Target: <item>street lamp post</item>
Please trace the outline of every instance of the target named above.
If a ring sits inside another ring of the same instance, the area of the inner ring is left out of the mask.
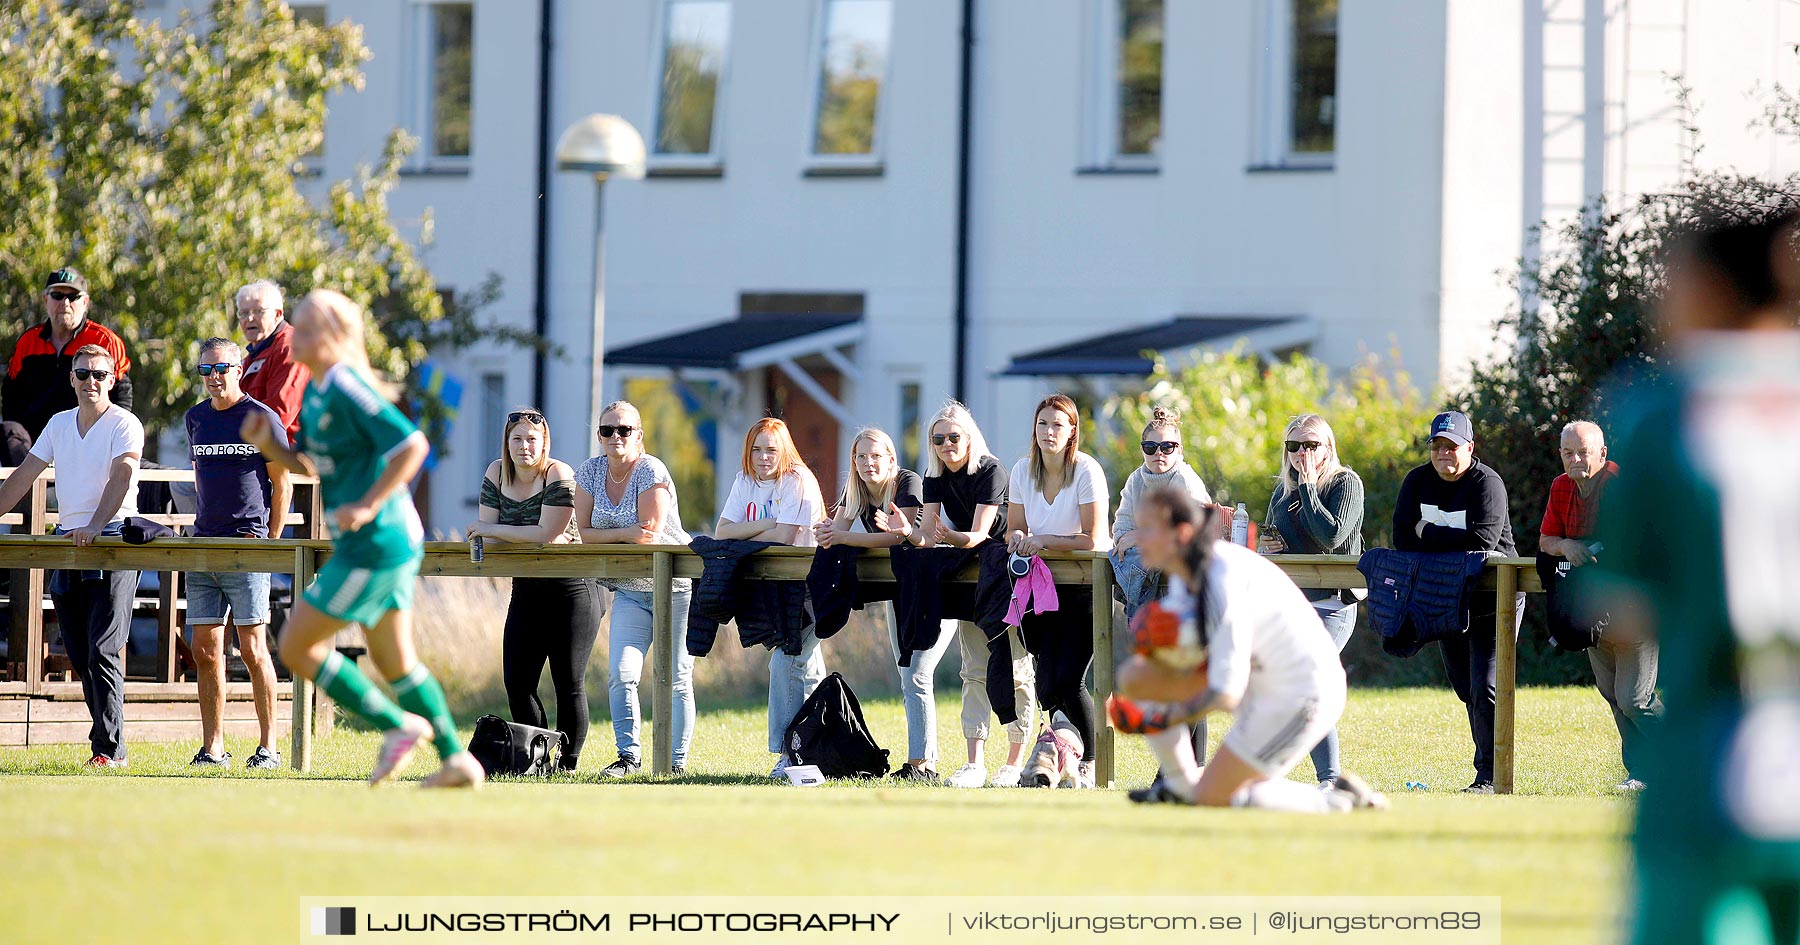
[[[556,146],[556,163],[559,170],[593,173],[596,184],[594,227],[594,276],[591,350],[592,356],[588,411],[589,436],[598,424],[603,401],[602,385],[605,313],[604,220],[603,206],[604,186],[609,178],[641,179],[645,172],[646,148],[641,135],[628,121],[616,115],[592,114],[569,126],[561,135]]]

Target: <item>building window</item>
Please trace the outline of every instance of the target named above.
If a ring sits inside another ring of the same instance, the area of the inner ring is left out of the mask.
[[[502,442],[505,421],[509,406],[506,396],[505,373],[482,373],[481,378],[481,391],[478,441],[475,445],[475,461],[467,465],[475,473],[476,478],[471,484],[470,496],[478,495],[490,452],[504,448]]]
[[[429,165],[457,167],[472,155],[473,3],[421,3],[417,34],[417,68],[414,123],[423,144],[422,156]]]
[[[878,103],[888,70],[892,0],[823,0],[819,49],[819,73],[811,151],[815,161],[822,163],[869,163],[878,158]]]
[[[1291,113],[1290,148],[1295,154],[1331,154],[1335,147],[1335,100],[1337,60],[1337,0],[1294,0],[1292,54],[1289,70]]]
[[[898,460],[901,468],[920,471],[921,449],[920,411],[921,405],[921,385],[914,380],[899,385]]]
[[[728,0],[668,0],[665,10],[655,145],[656,155],[713,158],[717,153],[718,99],[726,59],[732,10]]]
[[[1097,0],[1097,44],[1093,57],[1095,81],[1091,99],[1094,134],[1090,162],[1104,168],[1155,168],[1161,140],[1164,37],[1164,0]]]
[[[1268,51],[1264,106],[1265,126],[1261,164],[1300,167],[1330,167],[1335,149],[1338,0],[1268,0],[1267,41],[1262,44]]]

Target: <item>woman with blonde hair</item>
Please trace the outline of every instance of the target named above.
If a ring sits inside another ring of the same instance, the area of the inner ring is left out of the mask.
[[[1257,549],[1265,554],[1300,554],[1361,555],[1364,512],[1364,487],[1358,475],[1340,463],[1334,432],[1325,419],[1314,413],[1291,418],[1283,433],[1282,470],[1266,514]],[[1308,588],[1304,593],[1318,614],[1340,655],[1355,629],[1358,598],[1351,592]],[[1334,725],[1310,754],[1320,786],[1333,784],[1341,771],[1338,735]]]
[[[922,484],[916,473],[899,467],[893,441],[884,431],[869,426],[858,431],[852,442],[851,461],[836,517],[814,527],[819,546],[891,547],[907,541],[917,532],[916,520],[922,505]],[[935,670],[954,635],[940,632],[937,644],[928,650],[912,650],[908,664],[898,666],[907,721],[909,758],[890,775],[896,779],[936,781],[938,752],[933,684]],[[899,630],[891,601],[882,603],[895,660],[901,656]]]
[[[558,760],[563,771],[576,770],[589,726],[589,709],[584,686],[585,669],[598,632],[602,606],[592,579],[514,577],[503,633],[503,680],[514,722],[548,728],[548,718],[536,690],[547,662],[556,696],[556,727],[569,739]],[[501,456],[487,468],[480,486],[478,520],[467,527],[466,535],[488,541],[542,544],[574,542],[578,537],[574,524],[574,473],[568,465],[551,457],[551,433],[540,409],[521,406],[509,412],[502,433]]]
[[[1079,416],[1075,403],[1065,395],[1055,393],[1043,399],[1034,411],[1034,432],[1029,453],[1013,466],[1008,509],[1008,549],[1015,555],[1035,556],[1044,551],[1107,550],[1110,546],[1108,527],[1109,492],[1104,473],[1096,459],[1080,450]],[[1094,703],[1084,681],[1094,656],[1091,628],[1093,602],[1091,590],[1084,585],[1058,587],[1059,608],[1048,613],[1027,613],[1021,618],[1020,631],[1026,647],[1037,661],[1037,697],[1045,712],[1062,711],[1082,737],[1083,749],[1075,786],[1092,789],[1096,745]]]
[[[645,451],[642,416],[633,404],[620,400],[604,406],[596,432],[602,454],[585,460],[576,471],[575,515],[583,544],[619,543],[685,545],[690,540],[680,523],[676,486],[664,463]],[[598,582],[614,591],[609,630],[609,704],[618,758],[601,771],[603,778],[624,778],[641,772],[639,684],[654,635],[653,610],[654,580],[650,578],[601,578]],[[684,775],[696,714],[692,682],[694,659],[685,645],[691,594],[691,580],[673,579],[671,600],[672,648],[678,658],[673,683],[672,748],[672,774]]]
[[[294,473],[319,476],[334,552],[295,605],[280,638],[280,656],[295,673],[313,679],[335,702],[362,717],[384,733],[381,753],[368,781],[373,785],[393,777],[407,764],[420,740],[430,739],[440,755],[441,769],[424,782],[427,787],[478,786],[484,770],[461,745],[442,687],[414,654],[410,621],[413,588],[423,555],[423,531],[407,487],[430,449],[424,436],[385,396],[386,387],[375,380],[364,346],[362,308],[341,293],[323,289],[311,292],[295,309],[291,342],[295,358],[312,371],[302,407],[300,436],[292,449],[275,439],[265,412],[248,416],[240,433],[271,462]],[[390,700],[332,646],[337,633],[351,622],[364,626],[372,662],[390,683],[394,696]]]
[[[992,454],[980,429],[964,405],[954,400],[946,402],[927,427],[931,450],[922,486],[924,505],[920,525],[912,540],[924,548],[939,544],[966,549],[1004,536],[1009,483],[1006,467]],[[984,764],[984,749],[994,711],[987,687],[990,648],[985,635],[972,621],[945,621],[940,639],[948,635],[954,622],[961,658],[962,703],[961,720],[967,748],[967,762],[946,780],[951,787],[1018,786],[1036,707],[1034,667],[1016,627],[1008,629],[1015,721],[1007,724],[1008,748],[1004,761],[990,782]]]
[[[747,430],[740,470],[732,484],[715,529],[715,538],[730,540],[746,539],[809,547],[817,545],[814,526],[824,518],[824,504],[816,479],[800,456],[785,422],[775,418],[762,418]],[[770,778],[785,778],[786,764],[782,741],[787,727],[826,674],[825,663],[811,623],[803,631],[799,655],[789,655],[779,647],[771,649],[768,730],[769,751],[778,756]]]

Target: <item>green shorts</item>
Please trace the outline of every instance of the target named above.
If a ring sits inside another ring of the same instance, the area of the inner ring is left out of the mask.
[[[365,628],[374,627],[389,610],[411,610],[415,582],[422,561],[419,557],[394,567],[370,568],[353,565],[337,555],[327,561],[302,597],[309,604],[329,617],[359,624]]]

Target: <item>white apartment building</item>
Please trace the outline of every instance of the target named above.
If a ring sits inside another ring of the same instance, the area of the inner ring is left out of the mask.
[[[856,425],[884,426],[916,463],[919,423],[952,393],[965,398],[1003,459],[1025,450],[1032,403],[1054,388],[1097,393],[1143,373],[1145,348],[1180,358],[1241,343],[1272,353],[1303,349],[1337,367],[1394,348],[1418,379],[1454,379],[1472,360],[1504,349],[1490,326],[1514,301],[1505,280],[1539,220],[1564,218],[1598,195],[1628,196],[1677,182],[1686,145],[1672,75],[1691,87],[1705,144],[1700,163],[1775,174],[1798,167],[1796,146],[1751,128],[1771,85],[1800,86],[1800,4],[1790,0],[597,0],[338,0],[295,7],[306,15],[360,21],[373,54],[364,90],[331,101],[320,179],[344,178],[399,125],[424,141],[391,205],[403,220],[435,219],[428,262],[444,287],[465,292],[496,271],[504,294],[487,317],[544,330],[566,353],[542,362],[520,349],[458,351],[441,359],[466,392],[426,509],[436,529],[457,529],[472,516],[477,484],[510,404],[543,401],[563,460],[587,456],[593,334],[595,182],[548,166],[560,130],[594,111],[623,115],[649,144],[649,177],[605,184],[604,388],[610,400],[636,378],[674,380],[722,468],[715,489],[728,486],[748,422],[772,409],[787,416],[829,495]]]

